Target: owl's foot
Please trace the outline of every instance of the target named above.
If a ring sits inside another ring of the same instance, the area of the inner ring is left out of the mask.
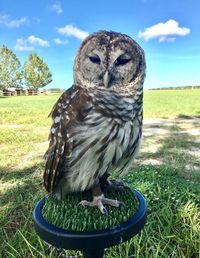
[[[108,180],[102,185],[102,188],[104,192],[107,191],[113,191],[111,190],[121,191],[125,189],[123,188],[127,185],[126,184],[124,181],[120,180],[110,180],[106,179]]]
[[[98,207],[103,214],[107,214],[107,211],[105,207],[103,206],[105,205],[109,205],[115,207],[119,207],[120,205],[124,205],[124,203],[117,200],[109,199],[110,198],[105,198],[103,194],[99,196],[94,196],[93,199],[94,200],[90,202],[85,200],[81,201],[79,204],[83,205],[83,206]]]

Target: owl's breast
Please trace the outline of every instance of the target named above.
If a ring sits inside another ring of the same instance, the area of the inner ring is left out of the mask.
[[[132,121],[122,122],[124,121],[119,122],[119,119],[117,119],[105,116],[98,112],[93,110],[95,112],[90,112],[86,118],[85,121],[78,124],[73,128],[71,136],[73,141],[73,146],[72,151],[68,160],[68,171],[65,176],[70,187],[72,187],[71,191],[82,191],[93,186],[104,173],[117,166],[120,170],[129,157],[134,155],[134,146],[139,143],[141,129],[139,121],[136,119]]]

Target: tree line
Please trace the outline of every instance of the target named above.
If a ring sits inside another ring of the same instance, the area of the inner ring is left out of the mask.
[[[194,89],[200,89],[200,86],[196,85],[197,86],[181,86],[167,87],[155,88],[151,88],[148,90],[179,90]]]
[[[0,90],[5,90],[8,88],[12,87],[21,89],[25,87],[29,89],[37,90],[39,87],[43,87],[52,82],[52,74],[48,66],[41,57],[40,57],[35,53],[30,53],[27,60],[22,66],[19,60],[12,50],[5,45],[0,48]]]

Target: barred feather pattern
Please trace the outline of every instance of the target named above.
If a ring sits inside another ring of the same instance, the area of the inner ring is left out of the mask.
[[[44,185],[47,191],[55,193],[58,199],[63,198],[67,192],[83,191],[90,188],[99,182],[99,179],[107,172],[109,173],[114,170],[120,173],[126,170],[130,165],[138,150],[142,134],[142,116],[143,118],[142,103],[143,93],[142,88],[132,89],[131,92],[123,91],[110,90],[103,88],[84,88],[80,86],[73,85],[70,89],[63,93],[55,105],[51,114],[53,122],[51,128],[49,137],[50,139],[49,147],[45,155],[46,163],[44,178]]]

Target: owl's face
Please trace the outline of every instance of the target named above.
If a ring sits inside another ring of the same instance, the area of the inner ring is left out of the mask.
[[[110,89],[110,88],[123,87],[127,86],[137,78],[137,76],[141,76],[141,71],[143,74],[143,78],[144,80],[145,68],[145,63],[143,50],[141,48],[136,42],[129,37],[125,35],[119,33],[113,32],[107,32],[103,31],[94,34],[88,37],[82,44],[79,50],[75,60],[74,69],[74,77],[75,83],[85,86],[96,87],[104,87]]]

